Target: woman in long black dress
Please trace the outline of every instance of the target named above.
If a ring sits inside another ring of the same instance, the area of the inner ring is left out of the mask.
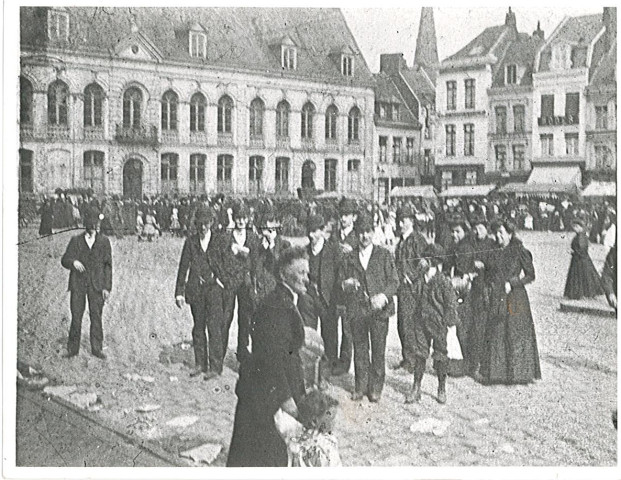
[[[53,219],[53,207],[49,199],[45,199],[45,200],[39,211],[41,215],[41,219],[39,231],[39,236],[45,236],[52,235]]]
[[[521,240],[515,236],[515,226],[507,220],[493,224],[492,228],[500,248],[489,255],[486,260],[485,269],[491,288],[488,323],[480,372],[484,383],[525,384],[541,377],[539,357],[533,320],[528,295],[524,286],[535,280],[535,272],[531,254],[524,246]]]
[[[572,252],[572,257],[569,269],[564,292],[564,296],[570,299],[574,299],[589,298],[604,294],[599,275],[594,266],[588,252],[589,245],[589,241],[585,231],[585,224],[582,219],[577,218],[572,221],[572,228],[576,234],[571,244]]]

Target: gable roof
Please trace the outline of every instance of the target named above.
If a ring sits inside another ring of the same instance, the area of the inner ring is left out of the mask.
[[[617,49],[616,38],[610,49],[595,68],[589,85],[616,85]]]
[[[502,35],[510,28],[505,25],[487,27],[483,32],[476,37],[464,47],[456,53],[447,58],[442,62],[465,59],[469,59],[475,57],[484,57],[490,54],[494,54],[494,52]]]
[[[401,71],[402,77],[415,94],[428,105],[434,103],[435,99],[435,87],[423,70],[416,67],[409,69],[405,69]]]
[[[372,87],[372,75],[340,10],[309,8],[214,8],[151,7],[137,8],[113,7],[69,7],[70,23],[70,41],[50,45],[44,32],[48,7],[20,7],[21,48],[43,49],[51,47],[93,54],[112,55],[118,43],[131,34],[131,25],[134,20],[140,32],[162,53],[163,61],[209,67],[227,67],[341,84]],[[297,48],[297,69],[282,71],[280,49],[274,47],[273,39],[289,37]],[[187,33],[197,24],[203,28],[207,37],[207,59],[190,57]],[[342,76],[340,63],[329,53],[348,47],[354,54],[356,63],[353,77]]]
[[[410,124],[413,128],[417,128],[421,125],[390,75],[381,72],[377,74],[374,74],[375,86],[375,99],[380,102],[395,103],[401,105],[400,112],[400,118],[398,122],[393,121],[389,119],[383,119],[381,120],[390,123]]]
[[[501,87],[505,86],[505,79],[504,72],[507,65],[514,64],[524,69],[524,73],[521,77],[519,86],[528,86],[532,85],[532,77],[534,61],[539,48],[543,44],[543,40],[537,36],[530,36],[524,33],[519,33],[517,39],[511,42],[508,46],[503,56],[498,63],[495,69],[492,81],[492,87]]]

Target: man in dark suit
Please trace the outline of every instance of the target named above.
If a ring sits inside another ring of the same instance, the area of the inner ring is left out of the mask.
[[[109,239],[97,231],[101,220],[98,211],[91,209],[85,213],[84,224],[86,230],[83,234],[75,236],[71,239],[61,260],[62,266],[70,271],[69,281],[70,303],[72,318],[69,334],[66,358],[74,357],[79,353],[82,319],[88,297],[91,324],[90,331],[91,354],[101,359],[107,358],[103,352],[103,337],[102,314],[104,303],[108,300],[112,286],[112,258],[111,247]]]
[[[333,231],[330,236],[330,243],[335,244],[340,253],[339,264],[343,262],[345,256],[351,253],[358,245],[358,237],[354,229],[354,225],[358,216],[358,210],[356,202],[351,199],[343,198],[339,204],[339,226],[336,231]],[[351,325],[344,305],[339,304],[336,308],[337,312],[337,322],[339,317],[341,318],[341,343],[339,359],[337,363],[332,369],[332,374],[338,376],[346,373],[350,370],[353,349]]]
[[[238,360],[247,355],[249,343],[252,318],[254,308],[252,291],[258,251],[261,243],[257,235],[248,228],[249,211],[243,203],[236,203],[233,207],[233,218],[235,225],[234,230],[224,232],[220,238],[220,278],[225,288],[224,314],[225,320],[223,337],[224,345],[228,344],[229,330],[233,319],[235,302],[236,297],[238,304],[238,333],[237,354]]]
[[[332,242],[325,241],[325,219],[320,215],[310,215],[307,221],[307,229],[309,240],[307,251],[309,258],[309,277],[310,281],[309,292],[321,323],[321,334],[324,343],[325,353],[331,368],[336,366],[338,361],[338,318],[336,310],[336,302],[338,295],[338,270],[341,259],[337,246]]]
[[[223,306],[223,285],[218,277],[218,266],[219,252],[216,241],[211,231],[213,220],[212,212],[202,205],[195,214],[195,222],[197,233],[187,238],[184,245],[178,269],[175,292],[176,304],[181,309],[186,301],[190,305],[194,322],[192,333],[195,361],[195,368],[189,376],[195,376],[205,372],[205,381],[222,374],[223,362],[227,347],[223,340],[224,315]],[[209,344],[207,344],[206,327],[209,334]]]
[[[347,257],[341,271],[340,275],[348,316],[351,320],[353,336],[355,376],[355,388],[351,400],[360,400],[366,394],[371,402],[378,402],[382,393],[385,376],[385,355],[389,318],[394,312],[394,297],[399,285],[399,278],[390,252],[382,247],[373,245],[374,225],[372,217],[365,215],[357,219],[355,226],[359,241],[358,246]],[[369,358],[369,345],[371,350],[371,358]]]
[[[411,373],[414,369],[415,360],[414,349],[415,345],[414,334],[414,326],[415,318],[419,313],[420,297],[422,293],[422,272],[419,267],[419,260],[427,245],[426,239],[417,229],[414,209],[409,206],[404,206],[397,211],[397,220],[401,230],[401,235],[395,251],[395,261],[400,283],[397,295],[398,299],[397,323],[399,336],[402,348],[402,360],[396,368],[403,368]]]
[[[297,406],[305,393],[304,378],[300,351],[305,339],[303,320],[297,306],[300,296],[305,294],[308,281],[308,262],[303,248],[291,248],[284,251],[278,262],[278,270],[281,281],[259,306],[254,316],[254,328],[252,334],[252,352],[241,360],[239,378],[236,389],[238,400],[235,415],[233,432],[227,462],[228,467],[268,467],[287,466],[288,455],[285,441],[286,433],[282,424],[276,421],[275,414],[279,413],[279,417],[299,417]]]

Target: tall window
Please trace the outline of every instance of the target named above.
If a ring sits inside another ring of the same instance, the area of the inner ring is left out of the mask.
[[[275,163],[275,192],[288,192],[289,188],[289,166],[290,160],[286,157],[277,157]]]
[[[393,163],[401,163],[401,148],[402,138],[400,137],[393,137],[393,141],[392,158]]]
[[[281,46],[281,64],[283,69],[288,70],[295,70],[297,65],[297,61],[296,48],[289,46]]]
[[[58,11],[52,9],[48,11],[48,38],[51,40],[67,40],[69,32],[69,16],[66,12]]]
[[[579,137],[578,133],[566,133],[565,136],[566,152],[565,152],[567,156],[574,155],[579,155]]]
[[[29,193],[33,192],[33,153],[31,150],[19,149],[19,193]]]
[[[514,132],[521,133],[525,132],[525,105],[514,105],[513,108]]]
[[[474,124],[464,124],[464,156],[474,156],[475,146]]]
[[[525,148],[523,144],[517,144],[512,146],[513,156],[513,170],[524,170],[525,162]]]
[[[57,80],[50,85],[48,89],[48,124],[55,126],[68,126],[68,121],[67,115],[68,111],[68,99],[69,93],[67,85],[64,82]]]
[[[387,136],[379,136],[379,162],[383,163],[387,162]]]
[[[33,124],[33,88],[31,82],[23,77],[20,77],[20,124]]]
[[[611,166],[611,155],[610,150],[607,146],[603,145],[596,145],[594,148],[595,152],[596,168],[600,169],[607,168]]]
[[[601,129],[605,130],[608,129],[608,110],[607,106],[595,106],[596,122],[596,129]]]
[[[192,31],[190,34],[190,55],[193,57],[206,58],[206,35],[201,32]]]
[[[465,79],[465,109],[475,109],[475,98],[476,94],[475,89],[475,79]]]
[[[447,110],[456,110],[456,97],[457,83],[454,81],[446,81],[447,95]]]
[[[354,59],[352,56],[344,55],[342,57],[342,74],[345,76],[353,76],[354,68]]]
[[[161,188],[163,192],[177,192],[178,154],[174,153],[165,153],[161,155]]]
[[[428,176],[433,174],[433,170],[434,166],[433,163],[433,159],[431,155],[431,149],[425,149],[423,154],[422,175]]]
[[[177,131],[177,119],[178,97],[176,93],[169,90],[162,96],[161,111],[161,126],[162,130],[168,130]]]
[[[408,137],[406,140],[406,162],[409,163],[414,163],[414,159],[415,151],[414,153],[415,143],[415,139],[412,137]]]
[[[301,139],[313,139],[313,118],[315,110],[313,105],[310,103],[306,103],[303,107],[301,113]]]
[[[260,156],[251,156],[249,159],[249,186],[250,192],[255,194],[263,192],[263,183],[264,157]]]
[[[541,95],[541,117],[543,118],[550,117],[554,116],[554,95]]]
[[[443,189],[445,189],[453,184],[453,172],[451,171],[442,171],[441,176],[441,184]]]
[[[455,125],[450,124],[445,126],[446,138],[446,156],[456,156],[456,134]]]
[[[496,166],[496,170],[502,172],[507,171],[507,154],[505,145],[496,145],[495,148]]]
[[[580,93],[566,93],[565,113],[566,123],[569,124],[575,124],[579,123],[579,115],[580,97]]]
[[[336,191],[337,179],[337,159],[325,159],[324,184],[324,191]]]
[[[290,107],[288,103],[284,100],[277,105],[276,114],[276,136],[280,138],[289,138],[289,117]]]
[[[348,160],[347,167],[347,188],[349,192],[359,192],[361,185],[361,177],[360,160],[354,159],[356,160]]]
[[[205,132],[206,129],[205,116],[207,102],[203,94],[198,92],[191,97],[190,104],[190,132]]]
[[[348,142],[351,144],[359,141],[360,111],[357,107],[353,107],[350,111],[348,117]]]
[[[249,131],[251,137],[263,137],[263,125],[264,105],[263,101],[259,98],[255,98],[251,103],[249,112],[250,120],[250,133]]]
[[[517,65],[513,64],[511,64],[506,66],[506,73],[505,82],[507,85],[516,84],[517,82]]]
[[[233,159],[232,155],[223,154],[217,156],[217,190],[220,192],[228,192],[232,190],[232,181]]]
[[[464,185],[476,185],[477,183],[477,171],[475,170],[468,170],[465,172],[465,176]]]
[[[554,143],[553,134],[544,134],[540,136],[541,150],[541,156],[554,156]]]
[[[496,134],[506,134],[507,130],[507,111],[506,107],[502,106],[495,107],[496,123]]]
[[[191,154],[190,157],[190,192],[195,193],[204,193],[206,189],[205,188],[205,173],[206,155],[202,154]]]
[[[218,133],[223,134],[230,134],[232,131],[232,118],[233,102],[229,96],[225,95],[226,96],[221,97],[218,103],[218,110],[217,129]]]
[[[100,151],[85,151],[83,157],[83,175],[85,187],[90,187],[95,192],[100,193],[104,193],[104,153]]]
[[[137,87],[131,87],[124,92],[123,99],[123,123],[124,127],[139,127],[141,123],[142,99],[142,93]]]
[[[102,112],[104,93],[103,89],[98,84],[94,83],[86,86],[84,93],[84,127],[102,127]]]
[[[335,105],[331,105],[326,109],[325,120],[325,136],[326,140],[337,140],[337,129],[338,115],[338,111]]]
[[[315,183],[314,178],[316,167],[312,160],[308,159],[303,164],[302,168],[302,172],[301,185],[303,189],[315,189]]]

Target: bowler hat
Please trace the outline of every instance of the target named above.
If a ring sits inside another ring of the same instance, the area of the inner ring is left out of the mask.
[[[404,205],[397,210],[397,218],[401,219],[406,218],[415,218],[415,214],[416,214],[413,208],[409,205]]]
[[[313,232],[319,229],[323,229],[325,225],[325,221],[322,215],[314,214],[308,217],[307,224],[307,231],[308,233]]]
[[[84,214],[84,220],[83,220],[85,228],[90,229],[96,227],[96,226],[103,215],[100,216],[100,212],[95,208],[91,207],[86,210]]]
[[[249,215],[249,211],[247,207],[244,203],[240,202],[233,204],[232,210],[232,214],[233,218],[247,218]]]
[[[211,223],[212,219],[212,214],[211,210],[205,207],[199,207],[196,212],[195,215],[195,223],[198,224],[203,224],[203,225]]]
[[[363,233],[374,230],[374,225],[373,218],[367,214],[363,214],[358,217],[356,221],[354,227],[357,234]]]
[[[355,201],[352,199],[344,198],[340,201],[339,206],[339,214],[342,215],[354,214],[357,213],[357,205]]]

